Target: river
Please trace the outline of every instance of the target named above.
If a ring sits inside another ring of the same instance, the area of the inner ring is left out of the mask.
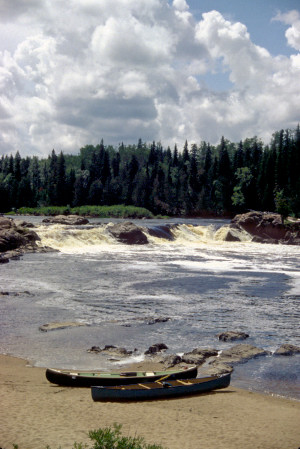
[[[183,353],[198,347],[211,347],[221,350],[237,343],[221,343],[216,334],[228,330],[240,330],[250,335],[246,342],[273,352],[284,342],[300,346],[299,321],[300,275],[300,248],[296,246],[253,243],[246,232],[241,242],[228,242],[224,241],[226,220],[183,219],[157,220],[131,220],[144,228],[150,243],[143,245],[126,245],[118,242],[108,233],[109,223],[122,220],[91,220],[87,226],[44,225],[41,217],[14,217],[32,221],[43,245],[51,246],[60,252],[27,254],[0,267],[0,292],[11,292],[0,297],[0,352],[29,359],[36,366],[79,369],[110,369],[120,365],[116,362],[108,361],[104,356],[87,352],[91,346],[115,345],[138,351],[124,362],[142,360],[144,351],[152,344],[162,342],[166,344],[170,353]],[[231,382],[238,387],[280,395],[300,400],[300,356],[276,357],[269,355],[235,367]],[[42,333],[38,328],[47,322],[80,322],[83,326]],[[147,230],[172,226],[172,240],[151,236]],[[157,318],[168,318],[168,321],[151,324]]]

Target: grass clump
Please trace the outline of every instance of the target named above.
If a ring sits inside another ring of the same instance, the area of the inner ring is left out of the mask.
[[[96,206],[87,205],[85,206],[72,207],[68,206],[48,206],[35,208],[23,207],[20,208],[16,211],[12,211],[7,214],[11,215],[13,214],[46,216],[67,215],[74,214],[74,215],[104,218],[134,218],[138,219],[143,218],[154,218],[153,214],[148,209],[129,205]]]

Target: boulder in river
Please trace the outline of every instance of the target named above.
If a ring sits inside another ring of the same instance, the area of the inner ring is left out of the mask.
[[[9,258],[20,256],[24,252],[37,251],[38,249],[36,242],[40,240],[37,234],[33,231],[25,227],[21,226],[17,226],[15,222],[11,219],[6,217],[0,217],[0,256],[2,263],[6,263]]]
[[[273,243],[278,243],[300,245],[300,220],[286,224],[283,224],[280,214],[266,212],[252,211],[247,213],[236,215],[233,219],[231,223],[236,228],[237,226],[246,231],[254,237],[256,242]]]
[[[155,353],[163,351],[169,348],[167,346],[163,343],[158,343],[151,345],[145,352],[146,355],[157,354]]]
[[[228,331],[218,334],[218,339],[221,341],[228,342],[226,341],[244,340],[248,338],[249,336],[248,334],[243,332],[237,331]]]
[[[147,244],[148,242],[147,236],[146,236],[142,227],[137,226],[131,222],[126,222],[122,223],[118,223],[110,226],[109,225],[108,230],[119,242],[131,245],[134,244]]]
[[[274,353],[274,355],[278,356],[282,355],[285,356],[290,356],[296,354],[300,354],[300,347],[298,346],[293,345],[289,344],[282,344]]]

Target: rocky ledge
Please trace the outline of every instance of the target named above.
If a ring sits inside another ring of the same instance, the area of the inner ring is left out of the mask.
[[[263,243],[277,243],[295,245],[300,245],[300,220],[296,220],[287,224],[283,224],[280,214],[264,212],[252,211],[244,214],[236,215],[231,222],[230,227],[233,230],[244,230],[252,236],[254,242]]]
[[[30,229],[26,222],[18,222],[6,217],[0,216],[0,263],[8,263],[10,259],[16,259],[26,252],[46,252],[52,250],[47,247],[39,247],[37,243],[40,239],[36,232]]]

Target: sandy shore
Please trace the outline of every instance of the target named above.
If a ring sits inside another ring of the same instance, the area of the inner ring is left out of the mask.
[[[47,444],[53,449],[71,449],[74,442],[91,443],[86,433],[90,430],[111,425],[115,422],[122,424],[123,435],[142,435],[147,442],[161,444],[167,449],[294,449],[300,448],[300,402],[239,390],[233,387],[207,394],[186,398],[135,403],[93,403],[89,389],[79,389],[58,387],[47,382],[44,369],[30,367],[24,360],[0,355],[0,449],[12,449],[14,444],[18,444],[19,449],[46,449]]]

